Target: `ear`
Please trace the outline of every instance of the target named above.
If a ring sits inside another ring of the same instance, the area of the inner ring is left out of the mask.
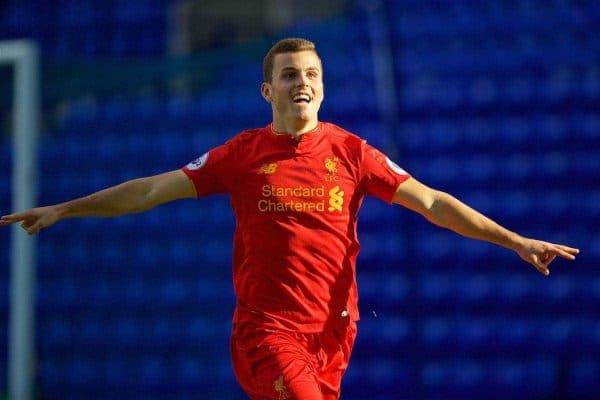
[[[271,92],[271,86],[269,83],[263,82],[261,85],[261,94],[264,99],[269,103],[271,103],[272,99]]]

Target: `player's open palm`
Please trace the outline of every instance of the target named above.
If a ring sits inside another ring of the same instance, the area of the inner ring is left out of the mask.
[[[516,250],[520,257],[527,262],[533,265],[538,271],[547,276],[550,272],[548,266],[557,256],[570,260],[574,260],[576,255],[579,253],[579,249],[557,244],[531,239],[526,239],[523,245],[520,249]]]
[[[29,234],[36,234],[42,229],[50,226],[59,220],[59,214],[53,206],[48,206],[46,207],[41,207],[29,209],[21,212],[0,217],[0,225],[8,225],[14,223],[21,222],[21,227]]]

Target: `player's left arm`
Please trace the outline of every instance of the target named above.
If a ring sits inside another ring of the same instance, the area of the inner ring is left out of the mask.
[[[493,243],[515,251],[522,259],[531,264],[544,275],[549,275],[549,264],[558,256],[572,261],[580,251],[575,248],[528,238],[522,236],[503,227],[489,218],[447,193],[433,189],[421,183],[413,178],[411,178],[399,185],[393,199],[394,203],[399,204],[420,214],[434,224],[451,230],[464,236]]]

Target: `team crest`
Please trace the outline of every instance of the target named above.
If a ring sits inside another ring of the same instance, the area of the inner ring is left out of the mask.
[[[272,174],[276,172],[277,168],[277,163],[266,163],[262,165],[259,171],[259,174]]]
[[[279,399],[281,400],[285,400],[289,399],[289,394],[285,385],[283,375],[281,375],[274,381],[273,385],[273,389],[279,394]]]
[[[340,160],[336,157],[330,157],[332,158],[327,158],[325,161],[325,167],[330,174],[333,174],[337,173],[337,165],[339,161]]]

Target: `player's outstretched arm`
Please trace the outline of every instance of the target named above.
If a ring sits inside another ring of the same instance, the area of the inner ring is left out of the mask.
[[[422,215],[431,222],[437,225],[451,230],[464,236],[490,242],[510,249],[516,252],[522,259],[531,264],[544,275],[549,275],[549,265],[557,256],[573,261],[580,250],[566,246],[523,237],[501,226],[487,217],[473,209],[447,193],[432,189],[412,178],[411,178],[400,185],[394,197],[394,203],[402,205]]]
[[[54,205],[29,209],[21,212],[0,217],[0,226],[21,222],[21,227],[31,234],[37,233],[42,229],[50,226],[62,219],[81,217],[112,217],[127,214],[143,212],[161,204],[178,199],[195,197],[195,190],[192,183],[180,169],[161,174],[132,180],[99,191],[84,197]]]

